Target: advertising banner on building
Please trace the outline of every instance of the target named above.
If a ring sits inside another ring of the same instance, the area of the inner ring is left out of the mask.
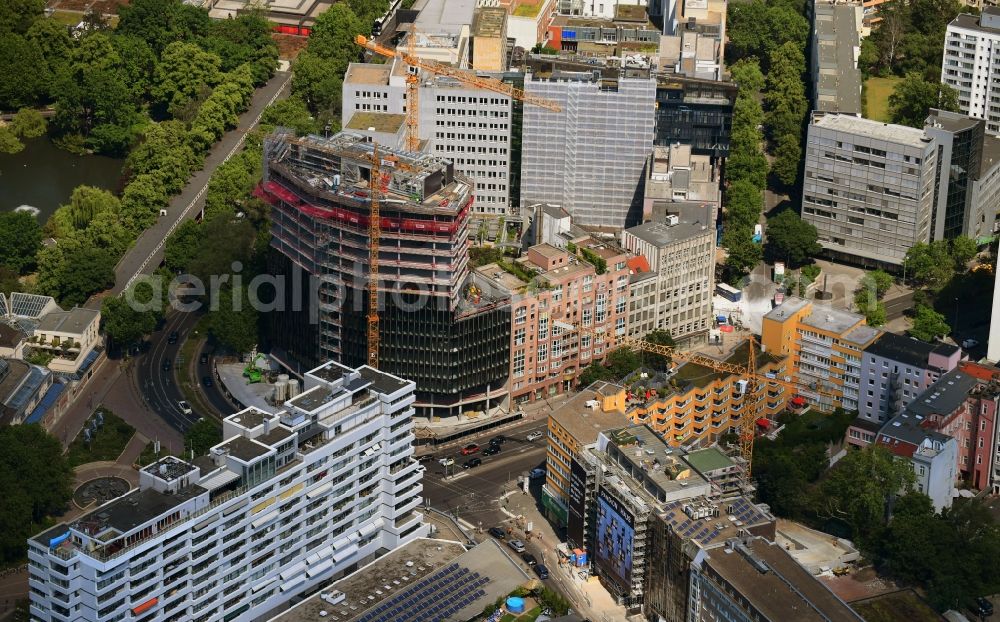
[[[619,586],[623,593],[629,593],[631,586],[632,558],[634,535],[634,516],[620,502],[602,490],[597,495],[597,507],[594,562],[603,577]]]
[[[571,548],[586,548],[584,528],[586,485],[586,472],[578,461],[572,460],[569,484],[569,502],[567,526],[567,541]]]

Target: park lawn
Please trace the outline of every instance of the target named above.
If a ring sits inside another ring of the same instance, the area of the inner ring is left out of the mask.
[[[67,449],[67,457],[71,466],[75,467],[87,463],[101,461],[115,461],[119,456],[135,433],[135,429],[110,411],[104,408],[100,409],[104,417],[104,425],[96,433],[89,447],[84,443],[82,430]]]
[[[499,622],[534,622],[539,615],[541,615],[542,609],[541,605],[536,607],[519,616],[514,615],[509,613],[504,615]]]
[[[890,122],[888,99],[896,85],[902,79],[897,77],[882,78],[880,77],[873,77],[865,82],[866,92],[865,118],[885,122]]]

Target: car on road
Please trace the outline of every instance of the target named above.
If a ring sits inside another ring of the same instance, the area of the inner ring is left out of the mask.
[[[538,467],[531,470],[529,475],[529,479],[534,480],[540,479],[544,479],[546,475],[546,468]]]
[[[549,572],[546,566],[542,564],[537,564],[534,569],[539,578],[546,581],[549,577]]]
[[[423,454],[425,455],[421,455],[416,458],[419,463],[429,462],[435,460],[435,457],[431,454]]]
[[[167,340],[168,344],[173,344],[177,342],[179,338],[178,332],[176,331],[171,331],[168,336]]]
[[[508,546],[513,550],[518,553],[523,553],[525,550],[525,546],[523,541],[517,539],[508,541]]]
[[[472,458],[463,463],[463,468],[468,469],[476,467],[482,465],[482,460],[479,458]]]
[[[162,362],[162,369],[164,372],[168,372],[171,370],[172,366],[171,362],[168,358]]]
[[[454,458],[450,457],[443,457],[438,460],[439,464],[445,467],[451,466],[455,464]]]
[[[188,402],[182,400],[178,402],[178,406],[182,413],[186,415],[191,415],[193,411],[188,403]]]
[[[492,445],[500,445],[506,443],[506,438],[502,435],[498,435],[490,439],[489,444]]]
[[[524,552],[520,554],[522,559],[529,567],[533,567],[537,565],[537,560],[534,555]]]
[[[208,360],[208,354],[203,352],[200,356],[199,361],[200,364],[207,364]]]
[[[480,450],[480,446],[477,444],[471,444],[462,448],[461,453],[463,455],[470,455],[475,453]]]
[[[544,436],[542,432],[538,431],[529,433],[526,437],[527,441],[532,442],[536,440],[540,439]]]
[[[962,347],[968,349],[973,348],[979,345],[978,341],[974,339],[966,339],[961,342]]]
[[[500,453],[500,448],[496,445],[489,445],[486,449],[482,450],[481,455],[486,456],[494,455]]]
[[[214,382],[211,376],[205,376],[202,378],[202,382],[204,386],[204,387],[209,388],[213,386]]]
[[[491,527],[488,531],[489,534],[494,537],[501,540],[506,540],[506,533],[502,528],[498,527]]]

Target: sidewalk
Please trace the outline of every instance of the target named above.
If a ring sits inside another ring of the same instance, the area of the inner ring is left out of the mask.
[[[572,604],[574,611],[595,622],[607,622],[622,621],[627,619],[625,608],[616,604],[613,598],[596,579],[581,580],[575,567],[559,565],[556,549],[560,539],[551,525],[541,514],[534,496],[517,489],[505,496],[505,503],[500,504],[502,511],[510,517],[507,522],[515,534],[527,543],[534,543],[541,550],[541,560],[549,569],[552,577],[559,585],[563,594]],[[531,535],[529,539],[525,530],[531,522]]]

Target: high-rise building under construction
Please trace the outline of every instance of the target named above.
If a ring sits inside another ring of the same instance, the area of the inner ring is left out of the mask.
[[[343,132],[329,138],[277,132],[265,141],[264,176],[256,194],[272,206],[271,273],[292,278],[285,286],[284,312],[269,314],[272,349],[305,365],[330,360],[358,366],[366,361],[368,300],[370,188],[377,187],[381,228],[379,243],[379,368],[417,382],[417,414],[448,417],[495,406],[505,394],[509,355],[510,317],[509,301],[490,299],[473,286],[468,264],[469,215],[474,199],[474,183],[455,172],[452,162],[433,156],[378,147],[362,136]],[[373,170],[377,170],[377,184],[370,183]]]

